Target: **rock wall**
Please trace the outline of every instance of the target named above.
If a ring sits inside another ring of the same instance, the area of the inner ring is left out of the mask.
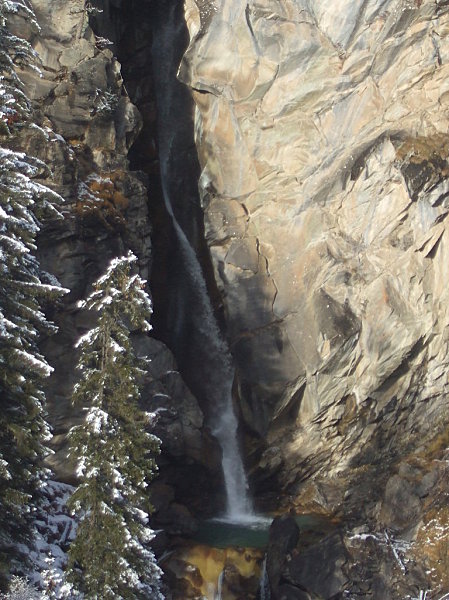
[[[323,464],[341,471],[379,431],[379,423],[402,420],[402,427],[416,427],[422,436],[437,423],[447,391],[447,280],[448,144],[447,139],[448,9],[442,2],[349,1],[331,5],[301,1],[243,3],[227,0],[221,4],[187,1],[186,12],[192,39],[180,68],[180,77],[191,86],[197,105],[196,136],[203,169],[200,181],[208,241],[225,304],[229,337],[239,369],[240,391],[247,425],[276,442],[276,422],[296,421],[287,440],[282,426],[282,449],[296,462],[322,455],[315,468]],[[419,420],[423,403],[432,419]]]
[[[388,528],[416,543],[437,512],[447,540],[447,524],[439,511],[444,509],[441,463],[448,443],[449,221],[449,135],[449,6],[440,0],[344,0],[338,1],[278,0],[186,0],[185,11],[191,40],[179,69],[179,78],[191,87],[196,104],[196,139],[202,170],[200,185],[207,239],[223,301],[230,344],[237,364],[240,402],[253,462],[253,485],[260,494],[279,486],[285,506],[338,514],[345,523],[366,524],[379,531]],[[401,597],[424,584],[410,575],[408,592],[395,590],[384,559],[376,557],[379,588],[353,583],[374,577],[346,572],[347,589],[366,597]],[[344,564],[364,564],[351,541],[346,540]],[[430,549],[419,560],[422,566],[429,559]],[[388,556],[395,555],[381,535]]]
[[[49,416],[55,432],[53,466],[61,477],[70,479],[72,471],[65,458],[65,433],[83,415],[68,401],[75,378],[73,343],[93,322],[75,306],[110,259],[130,247],[138,256],[143,277],[151,276],[162,315],[158,329],[173,341],[186,373],[199,365],[187,343],[193,321],[183,320],[196,306],[180,296],[184,274],[161,211],[152,202],[162,189],[158,173],[159,150],[170,167],[170,188],[177,216],[207,269],[211,257],[214,281],[207,277],[216,307],[222,303],[228,337],[237,367],[236,389],[244,425],[254,491],[268,509],[320,512],[339,520],[338,531],[303,553],[287,544],[276,560],[283,573],[270,566],[273,597],[281,590],[289,598],[367,597],[380,599],[418,597],[420,590],[449,591],[447,556],[449,533],[447,458],[449,414],[447,410],[449,346],[448,113],[449,5],[441,0],[342,0],[332,3],[303,0],[186,0],[184,9],[191,40],[179,67],[179,79],[189,86],[196,104],[195,131],[201,169],[200,190],[204,216],[204,232],[190,175],[197,172],[189,136],[189,99],[180,85],[167,88],[164,51],[152,43],[169,45],[171,33],[182,38],[181,22],[167,20],[162,30],[152,21],[180,10],[180,2],[98,1],[104,12],[96,16],[83,0],[31,0],[42,31],[31,30],[19,13],[13,26],[33,44],[41,60],[42,75],[24,67],[22,78],[35,107],[34,128],[11,143],[44,160],[52,170],[40,176],[65,198],[64,222],[47,223],[38,244],[42,265],[72,291],[52,315],[61,329],[56,337],[44,342],[44,352],[56,370],[48,386]],[[143,401],[161,414],[157,431],[163,439],[162,474],[154,493],[158,524],[172,534],[192,532],[197,525],[185,505],[204,513],[207,496],[216,509],[220,478],[219,453],[205,426],[206,401],[200,406],[183,381],[173,357],[161,341],[140,337],[135,344],[153,357]],[[149,212],[158,229],[162,258],[153,269]],[[141,108],[144,122],[127,94],[116,55],[125,62],[123,72],[133,100]],[[158,78],[148,65],[158,56]],[[195,378],[208,377],[204,363]],[[134,165],[146,174],[129,169],[128,152]]]
[[[54,453],[47,461],[60,480],[74,482],[74,465],[67,460],[67,431],[84,417],[83,407],[71,405],[72,388],[77,379],[75,342],[94,324],[93,316],[79,309],[77,304],[89,291],[90,285],[103,271],[110,259],[131,249],[138,257],[140,274],[147,279],[151,276],[153,256],[150,215],[152,203],[157,201],[159,171],[155,125],[155,110],[146,112],[144,126],[142,116],[130,99],[123,80],[116,47],[98,30],[94,31],[89,24],[97,12],[83,0],[33,0],[31,4],[40,29],[31,28],[21,11],[9,20],[9,26],[19,36],[27,38],[34,48],[39,70],[24,66],[20,75],[33,106],[32,125],[10,140],[12,146],[44,161],[48,167],[38,177],[61,195],[63,219],[44,223],[38,242],[39,259],[43,268],[71,291],[58,306],[49,308],[49,315],[59,327],[58,333],[42,343],[43,352],[54,369],[46,389],[48,418],[54,432],[50,445]],[[206,429],[204,417],[196,399],[183,381],[172,353],[161,341],[145,336],[136,336],[135,347],[153,360],[141,396],[145,409],[159,414],[154,432],[162,438],[162,454],[158,460],[162,472],[151,494],[156,510],[154,524],[173,534],[191,533],[197,525],[189,510],[193,508],[204,513],[216,506],[221,477],[217,445]],[[151,47],[151,37],[143,42],[145,34],[152,27],[150,19],[144,19],[142,29],[127,38],[128,68],[125,74],[130,82],[145,73],[131,91],[148,105],[154,104],[151,62],[134,60],[144,48]],[[120,16],[119,3],[112,3],[106,15],[110,34],[120,29],[115,18]],[[141,162],[133,168],[146,166],[146,171],[131,169],[128,154],[135,144]],[[141,13],[137,9],[121,22],[123,28]],[[197,481],[204,495],[200,502],[191,480]],[[161,540],[158,549],[163,550],[166,541]],[[143,153],[144,142],[150,149]],[[204,502],[204,497],[211,498],[210,504]],[[138,138],[141,130],[145,138]]]
[[[55,433],[52,443],[57,454],[50,461],[60,474],[68,475],[70,471],[66,458],[65,435],[71,425],[83,415],[80,407],[71,407],[70,400],[72,386],[76,379],[74,342],[92,324],[91,317],[78,310],[77,301],[88,293],[90,283],[100,274],[110,259],[130,248],[139,256],[143,276],[148,277],[151,249],[145,177],[129,172],[126,155],[140,128],[140,115],[129,99],[123,87],[119,64],[110,50],[104,48],[88,25],[88,15],[84,2],[51,2],[36,0],[32,5],[40,31],[28,30],[25,19],[18,15],[15,22],[8,23],[22,36],[26,35],[37,54],[36,61],[39,69],[25,68],[21,74],[25,91],[33,103],[33,125],[13,142],[30,155],[40,157],[48,167],[45,183],[56,190],[64,200],[61,209],[65,219],[45,223],[39,239],[39,258],[44,269],[56,277],[70,292],[52,315],[59,327],[59,333],[43,343],[43,350],[55,371],[49,382],[47,395],[49,418]]]

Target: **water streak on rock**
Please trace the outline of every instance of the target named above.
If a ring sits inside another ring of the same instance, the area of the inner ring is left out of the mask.
[[[227,501],[226,506],[226,518],[232,521],[249,519],[253,512],[251,502],[248,495],[248,485],[239,448],[237,432],[238,421],[234,411],[232,396],[232,387],[234,376],[234,368],[229,350],[222,336],[215,317],[202,269],[194,248],[177,215],[182,212],[172,199],[171,188],[172,166],[176,158],[177,146],[176,115],[171,113],[176,101],[173,82],[166,81],[167,75],[159,70],[158,101],[159,113],[159,141],[161,184],[166,210],[171,219],[175,233],[178,253],[182,265],[183,293],[178,295],[175,323],[173,324],[175,336],[184,335],[180,328],[187,314],[191,325],[187,351],[198,355],[195,360],[196,368],[202,372],[194,377],[201,394],[207,401],[210,408],[210,419],[213,432],[221,446],[223,455],[222,462]],[[166,19],[164,29],[159,30],[155,43],[161,50],[165,62],[175,63],[169,56],[176,33],[177,23],[173,5]]]

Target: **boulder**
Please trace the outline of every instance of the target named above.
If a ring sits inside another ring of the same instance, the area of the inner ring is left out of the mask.
[[[166,506],[162,507],[153,515],[153,526],[162,528],[167,533],[171,535],[193,535],[198,529],[198,523],[186,506],[173,502]]]
[[[287,561],[287,557],[297,546],[299,539],[299,528],[293,516],[283,515],[274,519],[270,527],[267,551],[267,556],[266,569],[271,592],[276,599],[277,597],[279,584]]]
[[[385,493],[380,514],[380,522],[386,527],[396,530],[402,530],[415,523],[421,512],[421,503],[418,496],[418,492],[408,480],[397,474],[389,478],[385,489]]]
[[[335,532],[309,548],[305,549],[293,554],[287,563],[284,578],[288,583],[299,587],[326,600],[343,595],[348,578],[345,572],[345,566],[348,560],[349,556],[340,532]]]

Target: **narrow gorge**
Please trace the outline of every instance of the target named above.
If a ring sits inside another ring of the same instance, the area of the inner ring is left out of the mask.
[[[153,547],[164,574],[164,596],[169,600],[442,600],[449,591],[449,372],[449,2],[443,0],[98,0],[22,0],[35,12],[38,30],[19,9],[9,21],[10,30],[33,45],[41,71],[20,64],[23,87],[33,104],[33,126],[13,138],[9,147],[40,159],[48,166],[36,177],[63,197],[63,219],[45,221],[37,243],[40,265],[70,292],[48,311],[59,332],[41,342],[42,352],[54,369],[46,390],[54,453],[47,460],[58,481],[74,484],[74,465],[67,460],[67,433],[84,417],[69,401],[76,378],[76,341],[92,326],[92,316],[78,306],[111,259],[132,250],[138,258],[140,274],[148,280],[153,302],[152,335],[134,335],[135,350],[151,359],[141,399],[143,409],[156,415],[151,429],[162,441],[158,478],[151,485]]]

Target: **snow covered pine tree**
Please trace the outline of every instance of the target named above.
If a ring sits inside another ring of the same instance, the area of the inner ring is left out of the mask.
[[[159,600],[163,598],[159,588],[161,572],[148,545],[154,533],[147,525],[149,502],[146,487],[156,471],[155,456],[159,451],[160,439],[144,431],[148,416],[138,408],[139,382],[147,361],[136,357],[131,344],[130,329],[146,331],[150,329],[151,302],[144,288],[145,282],[137,275],[131,275],[131,267],[137,258],[130,252],[126,257],[114,259],[103,276],[94,283],[94,290],[81,306],[99,312],[97,325],[79,340],[81,381],[75,386],[73,400],[88,407],[85,422],[71,431],[71,456],[78,460],[77,474],[81,482],[70,500],[69,505],[80,520],[76,537],[69,550],[68,580],[89,599],[144,599]]]
[[[8,16],[20,13],[25,17],[29,24],[35,31],[39,31],[39,27],[31,9],[19,0],[0,0],[0,135],[8,135],[18,126],[23,125],[24,120],[31,116],[30,103],[23,90],[23,87],[15,68],[20,65],[32,65],[36,59],[36,54],[27,41],[11,33],[8,29]]]
[[[33,179],[46,170],[44,164],[21,153],[8,150],[4,146],[30,125],[31,109],[16,73],[16,63],[33,60],[33,52],[29,44],[7,31],[7,14],[23,10],[32,23],[33,17],[31,11],[19,2],[0,0],[0,403],[0,587],[4,586],[7,574],[12,564],[23,563],[24,557],[19,550],[19,543],[32,544],[33,507],[36,503],[43,472],[41,465],[49,432],[44,416],[43,378],[49,375],[51,369],[37,348],[38,337],[51,333],[55,329],[45,318],[42,309],[44,303],[54,300],[64,292],[57,286],[42,284],[42,274],[35,256],[35,239],[39,229],[39,219],[46,210],[54,216],[60,216],[52,203],[61,201],[60,197]]]

